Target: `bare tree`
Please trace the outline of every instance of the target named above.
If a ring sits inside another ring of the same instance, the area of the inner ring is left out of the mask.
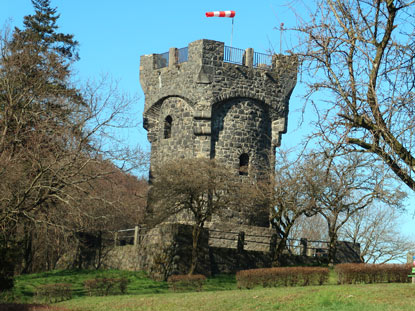
[[[313,241],[328,241],[328,236],[326,228],[327,227],[325,219],[319,214],[309,217],[305,216],[305,215],[299,218],[294,225],[291,231],[289,238],[297,239],[306,238]]]
[[[193,224],[192,239],[192,256],[189,275],[195,271],[197,263],[199,241],[200,235],[206,222],[226,212],[252,203],[253,197],[249,195],[251,187],[242,182],[239,176],[235,175],[231,170],[213,160],[201,158],[193,159],[180,159],[166,163],[160,167],[154,168],[153,174],[154,178],[152,182],[149,199],[149,204],[151,208],[150,222],[154,224],[170,220],[187,222]]]
[[[72,36],[58,32],[56,9],[50,7],[48,0],[32,0],[36,14],[25,16],[23,29],[16,28],[12,31],[4,30],[0,39],[0,181],[0,249],[6,253],[16,248],[18,254],[22,249],[33,250],[33,232],[44,225],[52,226],[72,235],[76,232],[95,229],[106,224],[110,224],[115,210],[135,204],[134,194],[127,198],[117,195],[117,177],[122,172],[105,161],[113,161],[124,168],[134,168],[134,164],[144,160],[141,152],[131,152],[119,146],[119,141],[112,139],[111,128],[126,126],[125,112],[134,101],[118,92],[115,88],[102,83],[86,85],[82,87],[74,86],[71,65],[78,60],[77,43]],[[31,253],[27,252],[27,262],[32,262]],[[54,230],[43,230],[49,235]],[[131,193],[124,189],[121,193]],[[134,209],[139,213],[137,204]],[[27,247],[20,247],[22,243]]]
[[[411,189],[415,191],[415,159],[414,155],[415,135],[415,91],[415,81],[413,73],[415,69],[415,45],[413,41],[415,30],[414,16],[415,4],[414,0],[317,0],[314,11],[307,20],[298,18],[298,25],[294,30],[299,33],[299,45],[291,51],[302,58],[302,73],[308,89],[305,99],[312,102],[318,113],[318,136],[331,145],[341,145],[347,152],[354,151],[372,154],[389,166],[396,176]]]
[[[362,262],[371,263],[385,263],[394,260],[406,260],[405,256],[409,252],[415,250],[415,241],[399,232],[399,223],[400,211],[387,206],[379,205],[373,205],[365,209],[354,214],[345,225],[341,233],[344,238],[360,244],[360,254]]]
[[[299,219],[305,216],[311,216],[316,214],[313,208],[312,202],[307,194],[304,171],[308,163],[304,160],[290,161],[288,157],[284,152],[280,152],[279,160],[276,166],[276,170],[270,181],[260,181],[256,187],[257,192],[256,195],[258,201],[270,208],[270,224],[276,230],[277,238],[274,259],[274,265],[283,265],[283,252],[286,248],[288,239]]]
[[[341,157],[332,156],[327,152],[320,157],[314,157],[309,159],[308,167],[304,174],[306,182],[306,191],[307,195],[312,202],[314,211],[322,216],[326,221],[328,231],[329,243],[329,263],[333,264],[336,256],[336,246],[341,228],[349,221],[351,217],[360,211],[365,209],[375,202],[384,202],[396,208],[400,207],[402,200],[406,194],[394,189],[394,184],[387,184],[387,177],[380,171],[375,169],[370,170],[369,165],[373,161],[364,159],[362,156],[355,154],[347,154]]]

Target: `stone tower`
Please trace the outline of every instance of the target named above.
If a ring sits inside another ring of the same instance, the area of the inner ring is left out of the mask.
[[[197,40],[182,49],[170,48],[169,52],[162,54],[141,55],[140,66],[140,83],[145,94],[144,127],[148,132],[148,138],[151,144],[151,166],[178,158],[187,158],[200,157],[213,158],[227,165],[241,175],[248,174],[255,176],[261,172],[270,173],[274,167],[275,148],[280,145],[281,134],[286,132],[289,98],[296,84],[297,68],[297,58],[292,56],[268,55],[254,52],[251,48],[244,50],[224,46],[224,43],[210,40]]]

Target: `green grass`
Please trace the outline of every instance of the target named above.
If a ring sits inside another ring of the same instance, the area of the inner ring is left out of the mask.
[[[129,279],[128,290],[128,294],[166,293],[168,289],[167,283],[154,281],[148,278],[144,272],[140,271],[135,272],[114,270],[60,270],[26,275],[21,275],[15,278],[15,285],[12,292],[7,293],[0,296],[0,300],[23,302],[23,303],[36,302],[34,295],[36,291],[36,287],[41,284],[56,283],[72,283],[72,288],[73,298],[83,297],[87,295],[82,284],[86,280],[96,278],[116,278],[125,277]]]
[[[72,284],[72,290],[73,298],[79,298],[87,296],[83,286],[83,282],[88,279],[108,277],[109,278],[119,278],[124,277],[129,280],[127,294],[132,295],[154,294],[165,293],[169,292],[167,282],[155,281],[147,277],[146,273],[141,271],[131,272],[133,271],[109,270],[58,270],[54,271],[25,275],[20,275],[15,278],[15,285],[12,291],[4,294],[0,295],[0,301],[28,303],[38,302],[35,295],[37,285],[52,283],[68,283]],[[215,291],[236,289],[236,281],[234,275],[219,275],[208,279],[204,287],[204,291]]]
[[[76,299],[60,303],[56,305],[70,310],[83,311],[104,311],[108,310],[137,311],[142,310],[173,311],[196,310],[200,311],[253,310],[267,311],[272,310],[296,311],[331,310],[339,311],[356,310],[372,311],[401,310],[415,310],[415,287],[411,284],[370,284],[366,285],[349,285],[335,286],[329,285],[321,286],[274,288],[260,288],[252,290],[237,290],[183,293],[151,294],[136,296],[89,297],[81,299]]]
[[[257,288],[250,290],[237,290],[234,275],[221,275],[208,279],[203,292],[172,293],[168,291],[167,283],[154,281],[148,278],[144,272],[135,272],[111,270],[103,271],[71,270],[67,271],[56,271],[20,276],[16,278],[15,288],[12,293],[8,293],[8,300],[12,299],[16,302],[31,303],[37,302],[34,296],[36,285],[50,283],[73,283],[73,299],[52,305],[56,310],[93,311],[118,310],[124,311],[131,310],[179,310],[223,311],[230,310],[282,310],[286,311],[295,310],[334,310],[338,311],[349,310],[379,311],[388,310],[415,310],[415,286],[411,284],[387,284],[337,285],[335,275],[332,271],[329,280],[330,285],[302,287]],[[87,297],[83,287],[83,281],[97,277],[127,277],[129,282],[127,295],[118,295],[103,297]]]

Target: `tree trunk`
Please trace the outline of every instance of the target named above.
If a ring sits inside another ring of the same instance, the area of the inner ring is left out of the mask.
[[[336,257],[337,246],[337,242],[338,238],[336,230],[333,227],[329,226],[329,233],[328,231],[329,237],[329,243],[328,258],[328,262],[330,266],[334,265]]]
[[[23,241],[24,248],[24,252],[23,261],[24,267],[21,273],[24,274],[31,273],[33,269],[33,247],[32,243],[33,241],[33,237],[32,233],[29,228],[29,232],[24,233],[24,243]]]
[[[274,266],[282,266],[284,265],[283,258],[283,252],[286,247],[287,240],[288,238],[288,234],[283,234],[282,238],[279,241],[275,250],[274,258],[273,263]]]
[[[193,241],[192,244],[192,252],[191,263],[188,275],[192,275],[196,269],[198,253],[198,247],[200,234],[203,227],[203,223],[202,225],[196,223],[193,227],[192,236]]]

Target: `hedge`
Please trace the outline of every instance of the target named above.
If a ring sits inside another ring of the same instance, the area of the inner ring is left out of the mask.
[[[410,281],[408,275],[411,274],[411,264],[339,264],[334,267],[338,277],[338,284],[371,283],[406,283]]]
[[[322,285],[328,281],[329,272],[329,268],[313,267],[279,267],[277,268],[268,268],[244,270],[237,272],[236,277],[238,288],[252,288],[261,285],[264,287],[291,286]]]
[[[53,302],[57,302],[67,300],[72,298],[72,289],[71,291],[72,286],[71,284],[63,283],[54,283],[50,284],[46,284],[40,285],[36,287],[36,297],[41,299],[50,303]]]
[[[106,296],[110,294],[114,294],[118,293],[125,294],[127,290],[128,279],[124,278],[97,278],[93,279],[89,279],[84,282],[84,289],[88,292],[89,296]]]
[[[198,274],[196,275],[173,275],[169,277],[167,281],[169,286],[169,289],[176,292],[177,291],[190,291],[194,290],[198,291],[202,291],[206,278],[204,275]]]

